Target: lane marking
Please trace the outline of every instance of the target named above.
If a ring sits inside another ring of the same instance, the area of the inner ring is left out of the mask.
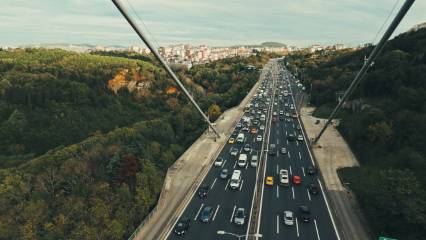
[[[278,175],[279,173],[279,165],[277,163],[276,167],[276,171]]]
[[[305,170],[303,166],[300,168],[302,168],[303,176],[307,176],[305,174]]]
[[[279,143],[279,139],[277,137],[277,146]]]
[[[298,220],[296,216],[295,221],[296,219],[296,225],[297,237],[299,237],[299,233]]]
[[[286,137],[288,134],[286,130],[286,132]]]
[[[241,191],[244,181],[244,178],[241,182],[240,186],[239,191]]]
[[[298,155],[299,153],[299,159],[301,159],[301,153],[299,151]]]
[[[232,223],[233,217],[236,209],[236,205],[234,205],[234,206],[230,220],[231,224]]]
[[[290,164],[289,169],[290,175],[294,175],[292,173],[292,168]]]
[[[292,185],[292,195],[293,201],[295,199],[295,195],[294,188]]]
[[[314,219],[314,223],[315,227],[318,240],[320,240],[320,237],[317,225],[316,219]]]
[[[288,151],[288,155],[289,159],[291,158],[290,153],[290,151]]]
[[[323,198],[324,198],[327,208],[328,212],[332,222],[332,224],[334,228],[336,235],[337,239],[340,240],[340,237],[335,224],[333,216],[332,216],[330,208],[328,203],[327,198],[323,190],[323,188],[320,180],[317,178],[318,183],[319,183]],[[319,238],[319,235],[318,236]]]
[[[220,207],[220,205],[217,205],[217,207],[213,217],[212,221],[214,221],[218,211]]]
[[[279,216],[278,214],[276,218],[277,222],[276,220],[277,224],[275,225],[277,226],[276,230],[276,234],[279,234]]]
[[[225,158],[225,160],[221,166],[222,169],[225,165],[227,160]]]
[[[277,198],[279,198],[279,186],[277,184]]]
[[[194,221],[196,221],[201,210],[204,205],[204,203],[202,203],[198,211],[197,212],[196,217],[195,215]]]
[[[246,162],[245,169],[247,169],[249,164],[250,163]]]
[[[215,178],[210,188],[211,189],[212,189],[217,179],[218,178]]]
[[[237,161],[236,159],[233,167],[234,170],[236,167]]]
[[[296,140],[296,145],[299,146],[298,140]]]
[[[308,189],[306,189],[308,196],[309,201],[311,201],[311,197]]]
[[[230,181],[230,180],[229,178],[225,187],[225,191],[226,190]]]

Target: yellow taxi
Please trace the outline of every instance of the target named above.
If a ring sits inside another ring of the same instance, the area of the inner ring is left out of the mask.
[[[274,181],[272,176],[268,176],[267,175],[265,184],[268,186],[273,186],[273,183]]]
[[[228,143],[230,144],[234,144],[235,143],[235,139],[233,138],[229,138]]]

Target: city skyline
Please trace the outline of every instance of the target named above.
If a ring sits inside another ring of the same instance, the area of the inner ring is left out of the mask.
[[[149,31],[148,35],[157,46],[187,43],[198,45],[206,44],[212,46],[250,45],[270,41],[303,47],[316,44],[329,45],[340,43],[351,46],[372,42],[396,1],[382,0],[378,1],[356,0],[337,1],[333,0],[302,0],[297,2],[272,0],[266,4],[255,0],[227,2],[223,0],[212,2],[201,2],[193,0],[170,1],[164,0],[150,0],[144,1],[126,0],[122,1],[141,26],[146,31],[145,24]],[[118,45],[129,46],[142,44],[136,35],[114,7],[110,1],[99,1],[67,0],[59,2],[48,0],[38,0],[29,2],[22,0],[4,0],[0,13],[0,30],[3,34],[0,45],[17,46],[29,44],[62,43],[105,45]],[[406,31],[414,25],[425,21],[426,2],[417,1],[397,30],[396,34]],[[403,2],[399,1],[393,14],[394,16]],[[144,24],[140,21],[139,17],[143,20]]]

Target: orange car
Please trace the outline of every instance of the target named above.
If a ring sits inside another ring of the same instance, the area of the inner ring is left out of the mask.
[[[256,128],[252,128],[251,131],[252,134],[256,134],[257,133],[257,129]]]

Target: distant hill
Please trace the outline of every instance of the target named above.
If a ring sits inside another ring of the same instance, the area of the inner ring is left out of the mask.
[[[261,43],[261,46],[268,47],[287,47],[287,45],[282,43],[276,42],[265,42]]]

